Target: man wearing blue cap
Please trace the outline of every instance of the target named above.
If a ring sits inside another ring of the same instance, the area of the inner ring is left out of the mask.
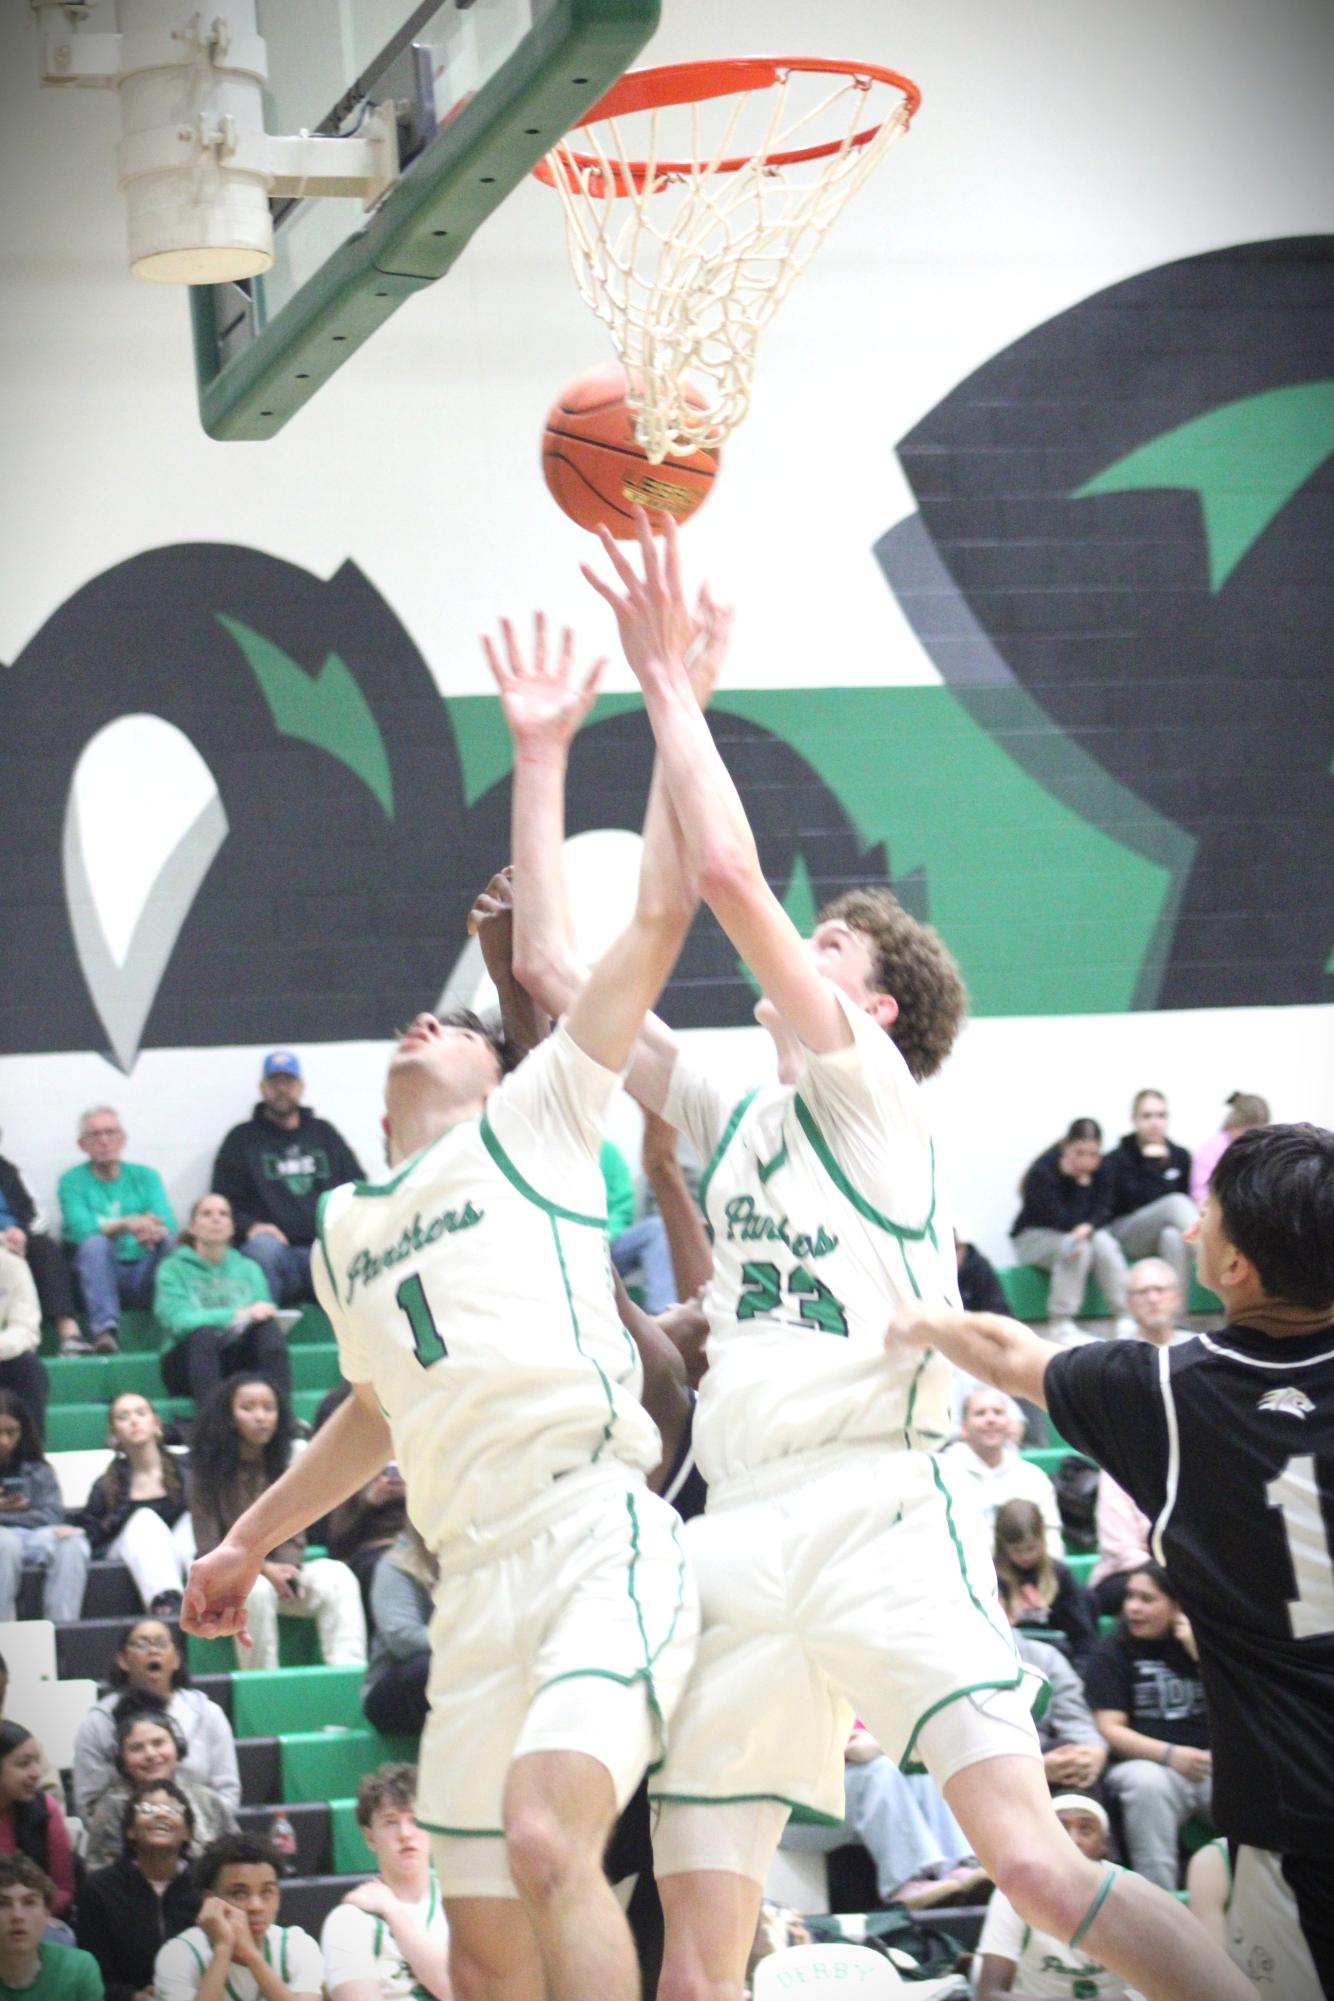
[[[261,1266],[278,1305],[314,1299],[310,1276],[310,1250],[315,1238],[318,1199],[326,1191],[345,1182],[364,1179],[363,1167],[336,1128],[301,1105],[304,1081],[299,1059],[291,1050],[279,1049],[264,1057],[258,1101],[249,1120],[233,1128],[221,1144],[213,1171],[212,1188],[232,1204],[237,1246]]]

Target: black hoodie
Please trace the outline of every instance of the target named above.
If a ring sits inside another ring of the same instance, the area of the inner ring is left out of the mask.
[[[300,1107],[296,1129],[283,1128],[270,1118],[260,1100],[249,1121],[234,1127],[223,1141],[214,1166],[211,1190],[226,1197],[232,1207],[237,1244],[242,1243],[255,1222],[274,1223],[293,1245],[308,1246],[315,1242],[317,1203],[323,1193],[346,1182],[364,1179],[363,1169],[335,1126]]]
[[[154,1960],[163,1943],[194,1924],[202,1900],[186,1868],[168,1883],[160,1898],[131,1856],[123,1855],[113,1863],[86,1876],[79,1895],[76,1935],[79,1947],[92,1954],[104,1977],[107,2001],[132,2001],[135,1994],[153,1983]]]

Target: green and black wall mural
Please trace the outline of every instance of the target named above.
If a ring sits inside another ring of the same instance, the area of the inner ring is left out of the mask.
[[[1334,991],[1334,594],[1328,560],[1334,504],[1334,239],[1299,239],[1233,249],[1152,270],[1081,303],[987,362],[900,444],[919,511],[887,532],[875,551],[943,685],[720,692],[711,722],[755,825],[766,871],[799,923],[846,885],[884,879],[950,938],[980,1014],[1034,1015],[1327,1000]],[[55,612],[8,670],[0,806],[8,960],[24,972],[0,997],[0,1054],[104,1048],[127,1070],[140,1048],[375,1038],[446,988],[473,893],[508,850],[508,740],[493,700],[443,698],[396,613],[351,561],[327,581],[252,548],[193,543],[147,551],[94,578]],[[74,772],[96,733],[126,717],[158,717],[194,746],[214,788],[165,860],[128,948],[109,950],[83,860],[98,830],[75,825]],[[569,831],[639,825],[652,752],[642,714],[630,698],[607,698],[584,729],[571,764]],[[678,1027],[748,1022],[754,994],[707,916],[696,924],[663,1009]]]

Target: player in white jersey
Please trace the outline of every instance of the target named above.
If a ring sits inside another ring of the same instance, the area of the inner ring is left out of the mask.
[[[688,1532],[705,1617],[699,1659],[652,1787],[661,1804],[655,1858],[668,1930],[660,2001],[738,2001],[763,1878],[792,1800],[839,1812],[841,1758],[854,1708],[893,1756],[921,1760],[936,1778],[984,1865],[1029,1923],[1089,1948],[1155,2001],[1241,1996],[1225,1961],[1199,1951],[1199,1934],[1170,1900],[1142,1883],[1118,1891],[1067,1839],[1052,1811],[1022,1678],[986,1551],[955,1513],[928,1450],[945,1432],[949,1369],[941,1358],[881,1356],[885,1324],[897,1302],[957,1298],[951,1230],[936,1206],[933,1153],[915,1081],[940,1067],[963,1017],[963,988],[943,943],[882,892],[853,892],[825,911],[809,943],[802,940],[766,882],[740,800],[701,715],[689,659],[694,638],[670,523],[661,563],[641,516],[642,580],[608,536],[602,541],[621,588],[584,571],[616,613],[626,656],[643,689],[686,866],[765,995],[757,1012],[778,1045],[780,1083],[734,1105],[687,1070],[660,1024],[647,1030],[630,1088],[685,1129],[708,1162],[703,1191],[715,1249],[708,1373],[701,1388],[696,1437],[710,1488],[708,1511]],[[528,828],[530,860],[560,850]],[[558,930],[558,895],[548,886],[542,904]]]
[[[389,1175],[335,1191],[324,1204],[316,1280],[353,1393],[291,1468],[192,1571],[182,1618],[188,1629],[209,1635],[243,1630],[245,1598],[267,1549],[365,1483],[392,1454],[404,1470],[413,1520],[437,1560],[429,1716],[420,1755],[419,1804],[446,1904],[457,2001],[630,2001],[640,1990],[629,1931],[599,1865],[613,1819],[654,1757],[693,1656],[697,1611],[674,1512],[647,1489],[643,1473],[659,1459],[658,1435],[639,1405],[639,1358],[613,1307],[599,1159],[604,1114],[647,1009],[674,961],[693,909],[660,793],[649,803],[636,911],[554,1033],[503,1080],[498,1050],[477,1024],[420,1014],[395,1048],[385,1085]],[[525,949],[523,880],[516,885],[516,956]]]

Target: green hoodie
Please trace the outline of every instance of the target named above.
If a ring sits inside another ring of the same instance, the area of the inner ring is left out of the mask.
[[[271,1298],[261,1266],[229,1246],[216,1264],[184,1244],[162,1262],[155,1279],[154,1314],[173,1342],[201,1326],[225,1326],[244,1308]]]

